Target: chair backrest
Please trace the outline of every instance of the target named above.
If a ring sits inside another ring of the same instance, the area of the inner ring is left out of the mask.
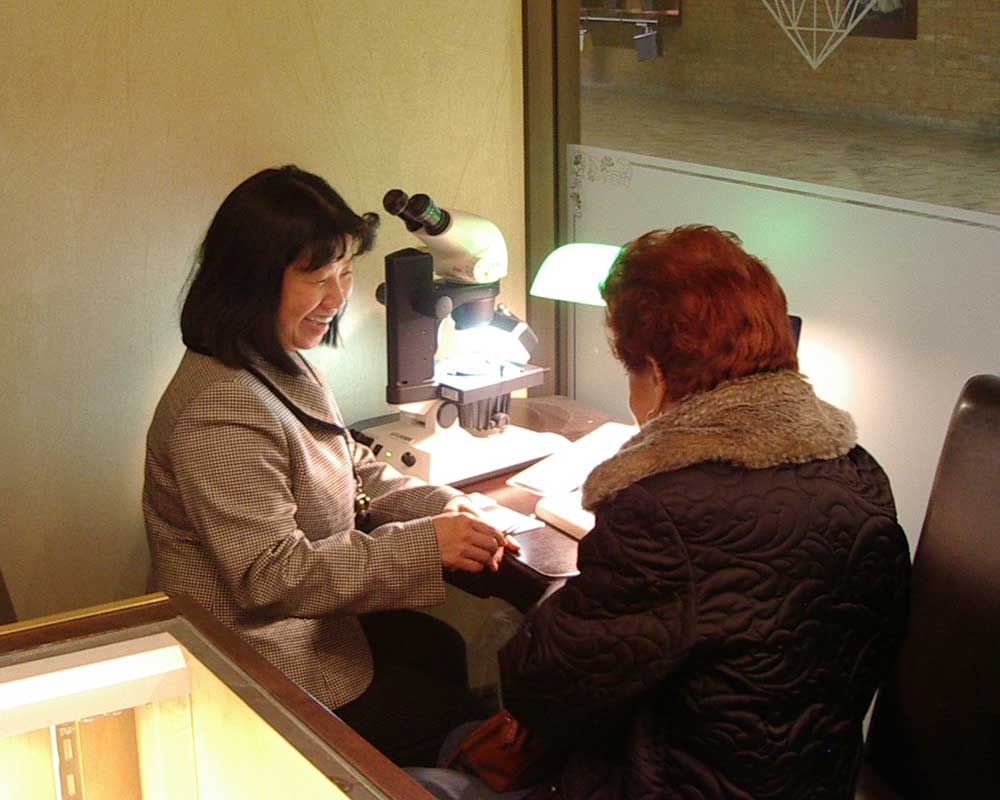
[[[865,760],[904,798],[964,798],[997,797],[1000,784],[1000,376],[979,374],[965,384],[954,409],[941,454],[913,564],[910,626],[891,682],[880,691],[869,730]]]
[[[5,582],[3,576],[2,570],[0,570],[0,625],[11,623],[17,621],[12,602]]]

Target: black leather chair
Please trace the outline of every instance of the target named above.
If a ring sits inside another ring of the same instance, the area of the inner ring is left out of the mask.
[[[17,619],[9,593],[5,582],[3,576],[2,570],[0,570],[0,625],[15,622]]]
[[[910,626],[892,680],[880,691],[873,713],[855,800],[882,800],[886,798],[958,800],[1000,797],[1000,375],[976,375],[965,384],[954,409],[939,461],[913,565]]]

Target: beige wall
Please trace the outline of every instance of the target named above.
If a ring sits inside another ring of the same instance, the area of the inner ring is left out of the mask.
[[[682,3],[681,23],[660,25],[663,57],[639,63],[631,44],[632,26],[594,22],[580,63],[584,84],[640,91],[666,91],[772,107],[924,123],[1000,136],[1000,55],[996,46],[1000,30],[1000,4],[994,0],[920,0],[917,40],[849,36],[814,72],[759,0],[716,0]]]
[[[520,1],[465,2],[458,0],[223,1],[154,3],[137,0],[52,2],[6,0],[0,6],[0,161],[5,184],[0,217],[0,300],[3,415],[0,420],[0,562],[21,619],[136,594],[142,589],[148,559],[140,507],[144,436],[152,411],[181,354],[177,316],[182,285],[198,242],[220,201],[239,180],[265,166],[291,162],[326,176],[357,210],[377,209],[387,188],[429,192],[439,203],[488,216],[505,232],[513,260],[502,298],[517,312],[524,311],[523,134]],[[384,413],[384,318],[373,298],[385,252],[413,243],[401,224],[385,218],[377,250],[361,263],[345,333],[346,348],[320,358],[349,420]]]

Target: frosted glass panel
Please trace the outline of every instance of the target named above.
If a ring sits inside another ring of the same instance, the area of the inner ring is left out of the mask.
[[[800,364],[822,397],[850,411],[858,424],[862,443],[882,463],[891,478],[902,523],[913,546],[918,536],[938,456],[952,408],[965,379],[980,372],[1000,373],[1000,267],[1000,216],[598,148],[571,146],[568,151],[570,239],[619,245],[653,228],[669,228],[688,223],[708,223],[740,235],[746,249],[766,262],[785,288],[791,312],[803,317]],[[577,307],[574,312],[573,367],[576,399],[628,420],[623,371],[610,355],[603,327],[603,309]]]

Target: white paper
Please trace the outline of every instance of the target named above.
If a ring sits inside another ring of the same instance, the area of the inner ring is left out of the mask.
[[[622,444],[638,432],[638,426],[612,422],[608,422],[576,441],[511,477],[506,483],[543,496],[565,494],[579,489],[593,468],[617,452]]]
[[[533,517],[522,514],[505,506],[500,505],[486,495],[479,493],[468,494],[470,501],[479,509],[482,519],[504,533],[514,535],[544,527],[544,522]]]

